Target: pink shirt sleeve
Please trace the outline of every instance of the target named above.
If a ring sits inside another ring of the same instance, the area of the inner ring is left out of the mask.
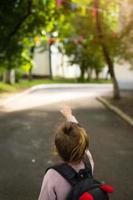
[[[49,171],[45,174],[43,181],[40,193],[38,200],[56,200],[56,196],[54,186],[52,183],[54,182],[49,180],[53,179],[53,177],[51,177],[51,170],[47,170]]]
[[[71,186],[67,181],[67,180],[62,177],[58,172],[53,169],[49,169],[45,175],[43,181],[40,193],[39,198],[38,200],[62,200],[66,199],[66,197],[71,188]]]
[[[87,152],[85,152],[89,159],[92,169],[92,174],[94,171],[94,162],[91,154],[88,148],[86,151]]]

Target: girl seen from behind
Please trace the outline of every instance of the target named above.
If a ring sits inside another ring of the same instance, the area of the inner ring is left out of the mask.
[[[64,106],[61,111],[66,120],[65,122],[58,127],[55,133],[55,143],[56,149],[63,162],[68,164],[69,165],[77,172],[81,171],[80,170],[85,168],[85,161],[84,163],[85,158],[87,158],[91,165],[92,173],[94,169],[94,163],[91,154],[89,150],[89,139],[85,129],[79,126],[78,122],[72,113],[72,109],[68,106]],[[46,173],[44,177],[40,193],[39,198],[38,200],[65,200],[67,196],[71,189],[71,186],[69,182],[55,170],[53,169],[49,169]]]

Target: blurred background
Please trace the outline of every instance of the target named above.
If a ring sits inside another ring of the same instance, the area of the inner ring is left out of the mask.
[[[51,149],[53,144],[51,141],[54,125],[62,120],[58,112],[62,104],[68,104],[73,107],[79,119],[87,129],[91,132],[92,142],[91,148],[96,162],[96,175],[114,184],[117,189],[111,200],[125,200],[132,199],[133,192],[132,185],[133,181],[132,162],[133,149],[132,145],[133,119],[133,0],[22,0],[0,0],[0,135],[1,167],[0,185],[2,186],[0,190],[0,200],[32,200],[37,199],[46,167],[52,164],[55,156]],[[119,113],[119,117],[107,109],[104,105],[108,107],[114,106],[115,113]],[[102,151],[105,157],[100,157]]]
[[[61,0],[57,1],[53,0],[27,0],[1,1],[0,8],[0,29],[1,33],[0,46],[0,75],[1,85],[0,90],[4,90],[4,83],[12,84],[19,83],[18,87],[27,82],[26,80],[31,81],[38,79],[38,81],[46,79],[53,83],[57,81],[66,82],[106,82],[104,83],[112,82],[114,87],[114,97],[119,98],[119,87],[123,89],[128,88],[133,88],[133,71],[132,66],[133,60],[132,39],[133,41],[132,32],[133,4],[132,0],[126,0],[122,1],[116,0],[97,1],[73,0]]]

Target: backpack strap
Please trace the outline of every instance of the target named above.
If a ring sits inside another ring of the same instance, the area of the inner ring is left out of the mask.
[[[71,166],[66,163],[64,163],[50,167],[46,170],[46,173],[49,169],[53,169],[55,170],[61,175],[73,186],[77,184],[78,182],[84,178],[88,178],[92,177],[91,165],[88,164],[88,166],[85,162],[85,169],[82,169],[78,172],[75,171]]]
[[[92,169],[92,167],[89,159],[87,155],[85,153],[83,160],[83,161],[85,165],[85,169],[87,169],[89,174],[90,174],[91,178],[93,176]]]
[[[49,169],[53,169],[55,170],[61,175],[73,186],[77,184],[79,180],[79,175],[71,166],[66,163],[61,163],[63,164],[53,166],[48,168],[46,171],[46,173]]]

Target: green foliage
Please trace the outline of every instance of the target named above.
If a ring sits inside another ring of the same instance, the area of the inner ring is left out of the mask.
[[[96,29],[96,13],[93,13],[94,5],[94,0],[89,0],[84,2],[79,0],[72,0],[79,6],[74,10],[72,10],[70,1],[65,1],[69,4],[63,4],[59,11],[58,30],[61,38],[66,38],[64,44],[63,42],[63,47],[60,47],[60,50],[64,51],[70,58],[71,64],[78,64],[81,69],[86,70],[89,68],[93,68],[99,71],[104,67],[106,60],[103,59],[103,53],[101,47],[101,40],[108,50],[109,56],[113,63],[119,60],[124,59],[128,61],[133,64],[133,52],[132,47],[133,37],[133,30],[132,26],[133,22],[133,14],[130,14],[130,17],[127,10],[124,10],[123,6],[124,2],[119,2],[116,0],[111,1],[103,0],[99,0],[99,6],[100,6],[98,11],[100,20],[101,28],[101,33],[98,33]],[[126,18],[125,20],[126,27],[121,24],[121,19],[120,17],[128,14],[128,21]],[[83,16],[82,9],[82,4],[88,8],[85,14]],[[78,43],[78,40],[81,36],[84,39]],[[133,6],[133,1],[131,0],[129,6]],[[119,27],[123,26],[123,28]],[[101,34],[99,38],[99,34]]]
[[[84,73],[88,71],[88,69],[93,69],[99,73],[101,71],[105,64],[101,50],[98,40],[96,35],[95,22],[92,16],[92,12],[87,12],[85,16],[81,16],[80,10],[76,10],[75,12],[71,12],[70,8],[69,7],[67,12],[65,9],[65,12],[69,13],[69,18],[67,13],[65,16],[64,11],[62,15],[62,11],[61,9],[60,19],[58,24],[58,28],[59,34],[61,38],[66,38],[63,43],[62,46],[59,46],[60,51],[61,51],[66,54],[70,58],[70,62],[73,66],[73,64],[78,64],[81,70],[81,75],[83,79],[84,77]]]
[[[42,30],[44,30],[53,31],[54,27],[55,19],[56,15],[55,4],[54,0],[53,1],[41,0],[20,0],[6,1],[2,0],[1,2],[0,11],[0,33],[1,31],[0,38],[0,67],[3,67],[8,69],[17,68],[26,63],[26,59],[28,64],[31,56],[29,53],[29,58],[25,59],[22,55],[24,50],[24,53],[26,48],[28,53],[32,47],[32,46],[36,45],[36,41],[33,39],[37,36],[42,34]]]
[[[60,50],[69,56],[71,64],[79,64],[80,68],[84,68],[85,71],[89,68],[93,68],[100,71],[105,64],[101,50],[99,38],[96,29],[96,17],[93,13],[94,4],[94,0],[65,0],[59,9],[56,8],[56,0],[14,0],[10,1],[1,0],[0,13],[0,33],[0,68],[12,69],[13,68],[19,68],[24,65],[26,70],[32,66],[32,59],[31,50],[37,45],[36,37],[41,37],[41,44],[44,48],[47,48],[46,41],[46,37],[45,33],[50,36],[52,32],[56,31],[59,33],[60,43]],[[100,4],[100,8],[99,12],[102,28],[102,38],[103,42],[107,47],[113,61],[123,58],[133,63],[133,54],[131,46],[133,41],[132,26],[133,18],[131,14],[124,27],[125,28],[120,28],[120,16],[122,1],[121,3],[116,0],[111,1],[107,0],[99,0]],[[84,15],[81,5],[87,6],[89,8]],[[71,5],[72,2],[78,4],[77,8],[72,10]],[[130,0],[130,6],[133,6],[133,1]],[[81,39],[80,42],[77,40]]]

